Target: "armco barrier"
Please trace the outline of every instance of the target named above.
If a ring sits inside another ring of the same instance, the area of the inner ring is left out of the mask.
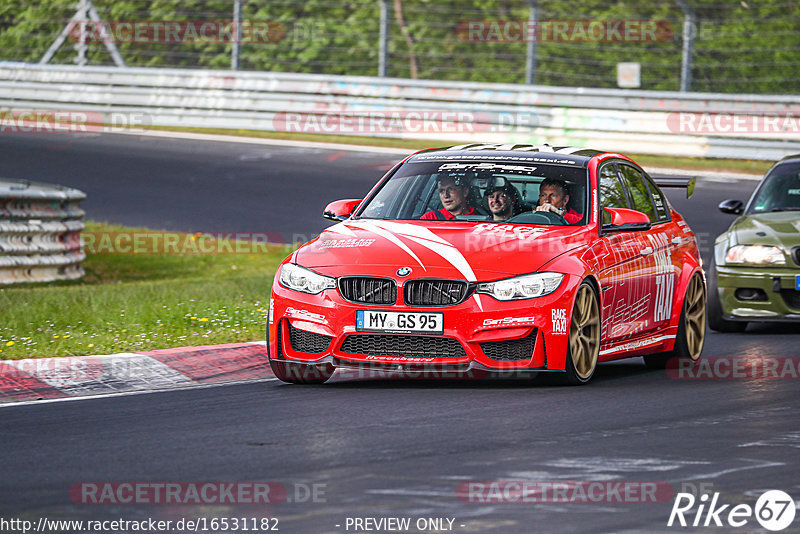
[[[77,279],[85,273],[79,262],[86,258],[82,249],[80,233],[85,226],[82,219],[85,214],[78,204],[86,197],[80,190],[60,186],[28,182],[29,181],[0,179],[0,284]]]
[[[179,126],[345,134],[461,142],[523,143],[584,146],[613,151],[689,156],[775,160],[800,150],[800,97],[667,92],[475,83],[264,72],[61,66],[0,62],[0,119],[12,116],[12,120],[0,121],[0,131],[14,131],[13,110],[42,110],[74,112],[90,117],[88,131],[113,131],[119,127]]]

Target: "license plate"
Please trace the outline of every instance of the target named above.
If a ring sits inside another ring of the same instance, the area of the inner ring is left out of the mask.
[[[795,289],[799,291],[800,291],[800,275],[796,275],[796,285]]]
[[[443,334],[443,313],[437,313],[401,312],[369,310],[358,310],[356,320],[356,331],[363,331],[403,333],[416,333]]]

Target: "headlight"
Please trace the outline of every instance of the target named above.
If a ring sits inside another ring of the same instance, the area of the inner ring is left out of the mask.
[[[292,290],[312,294],[317,294],[327,289],[336,287],[335,279],[330,277],[319,274],[295,264],[287,263],[282,266],[279,280],[282,286]]]
[[[499,300],[513,300],[534,298],[550,294],[558,288],[562,280],[564,275],[559,273],[535,273],[493,282],[479,284],[477,288],[478,293],[488,294]]]
[[[784,254],[779,247],[762,245],[736,245],[729,249],[726,256],[726,262],[734,264],[753,264],[757,265],[774,264],[782,265],[786,263]]]

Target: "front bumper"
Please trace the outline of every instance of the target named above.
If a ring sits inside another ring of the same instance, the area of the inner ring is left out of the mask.
[[[800,275],[800,270],[788,268],[768,268],[717,266],[717,284],[723,316],[726,320],[753,321],[800,321],[800,291],[797,287],[797,276]],[[758,299],[748,299],[743,297],[746,289],[758,290]]]
[[[334,288],[317,295],[310,295],[289,290],[277,284],[273,285],[272,299],[273,313],[269,328],[268,348],[271,359],[302,363],[330,363],[336,367],[347,368],[426,369],[435,368],[442,371],[462,372],[471,370],[492,371],[517,370],[537,371],[565,369],[569,324],[575,292],[581,280],[567,275],[554,293],[533,299],[513,301],[499,301],[485,294],[473,294],[460,304],[443,307],[407,306],[401,303],[389,306],[357,304],[344,300]],[[356,328],[356,311],[375,310],[443,313],[444,330],[442,335],[359,332]]]

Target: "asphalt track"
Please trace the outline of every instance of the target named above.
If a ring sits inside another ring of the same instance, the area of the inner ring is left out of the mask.
[[[0,518],[99,519],[278,517],[281,532],[355,532],[346,528],[347,517],[454,518],[452,532],[668,532],[705,530],[666,526],[673,502],[569,502],[485,503],[458,498],[459,484],[471,481],[619,481],[665,483],[675,492],[719,493],[720,504],[752,504],[765,489],[780,489],[800,498],[800,398],[797,379],[677,379],[663,371],[648,371],[638,358],[599,367],[591,386],[577,388],[533,387],[521,381],[463,382],[432,380],[338,379],[323,387],[289,386],[277,381],[0,408]],[[284,234],[310,234],[326,226],[319,214],[327,200],[361,195],[398,156],[116,136],[82,137],[0,136],[3,176],[71,184],[90,194],[85,204],[89,218],[134,225],[192,231],[266,231]],[[89,505],[72,502],[68,489],[85,481],[110,482],[276,481],[286,486],[293,501],[267,505]],[[751,326],[745,334],[707,334],[704,358],[721,364],[729,358],[800,357],[797,328],[789,325]],[[714,238],[732,219],[714,208],[724,198],[746,198],[756,182],[701,179],[696,196],[685,202],[679,190],[668,194],[699,236],[706,256]],[[304,487],[319,484],[318,499],[304,500]],[[762,531],[753,519],[740,532]],[[800,532],[800,517],[784,532]],[[728,532],[730,527],[710,527],[705,531]]]
[[[69,135],[3,134],[0,138],[1,177],[49,182],[75,187],[87,192],[88,198],[82,205],[92,220],[167,230],[211,232],[272,233],[288,242],[310,238],[330,224],[320,216],[327,202],[343,198],[355,198],[365,193],[400,157],[395,155],[235,143],[203,142],[140,136],[87,134]]]

